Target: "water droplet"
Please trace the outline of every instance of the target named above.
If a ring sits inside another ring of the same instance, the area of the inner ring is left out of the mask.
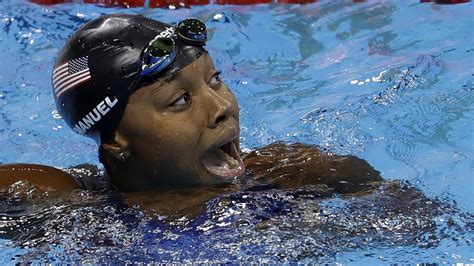
[[[57,119],[61,119],[61,115],[59,114],[57,110],[53,110],[51,113],[53,117],[53,118]]]

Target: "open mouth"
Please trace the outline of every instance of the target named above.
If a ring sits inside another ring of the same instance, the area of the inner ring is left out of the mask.
[[[237,149],[236,140],[227,143],[219,147],[209,150],[203,157],[202,161],[204,166],[208,171],[217,176],[228,179],[237,177],[243,174],[245,170],[245,166]]]

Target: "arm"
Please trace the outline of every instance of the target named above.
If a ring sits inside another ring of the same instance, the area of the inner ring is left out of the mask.
[[[33,164],[5,164],[0,166],[0,188],[5,188],[19,181],[27,181],[34,185],[42,187],[48,187],[56,189],[74,189],[81,188],[72,176],[63,171],[53,167]]]
[[[321,151],[315,146],[299,143],[290,144],[280,143],[275,143],[253,151],[245,156],[244,160],[248,169],[256,179],[276,185],[281,188],[292,188],[311,184],[315,185],[320,184],[324,184],[334,189],[338,192],[353,192],[358,191],[376,181],[382,181],[380,173],[371,166],[364,160],[353,156],[340,156],[328,154]]]

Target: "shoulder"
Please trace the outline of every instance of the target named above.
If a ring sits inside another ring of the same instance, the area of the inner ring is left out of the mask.
[[[282,188],[290,188],[299,187],[305,185],[316,185],[323,184],[335,189],[338,192],[353,192],[362,189],[369,183],[382,180],[380,173],[371,166],[367,161],[352,155],[336,155],[320,150],[317,146],[300,143],[288,143],[278,142],[255,150],[244,156],[244,158],[247,168],[253,177],[257,180],[276,185]]]
[[[19,181],[26,181],[35,186],[56,189],[74,189],[99,190],[103,190],[109,186],[108,180],[101,169],[94,165],[88,164],[83,164],[65,169],[59,169],[54,167],[43,165],[18,163],[16,164],[6,164],[0,165],[0,189],[8,187]]]
[[[8,187],[19,181],[26,181],[34,185],[41,187],[47,187],[57,189],[74,189],[81,188],[80,184],[76,182],[73,176],[64,171],[54,167],[35,164],[30,164],[17,163],[13,164],[6,164],[0,165],[0,188]]]

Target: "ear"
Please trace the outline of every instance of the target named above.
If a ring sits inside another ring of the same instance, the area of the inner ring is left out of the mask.
[[[109,162],[123,162],[127,160],[130,154],[128,142],[126,138],[122,136],[119,132],[115,132],[113,139],[108,141],[101,144],[101,148],[105,156],[105,159]]]

